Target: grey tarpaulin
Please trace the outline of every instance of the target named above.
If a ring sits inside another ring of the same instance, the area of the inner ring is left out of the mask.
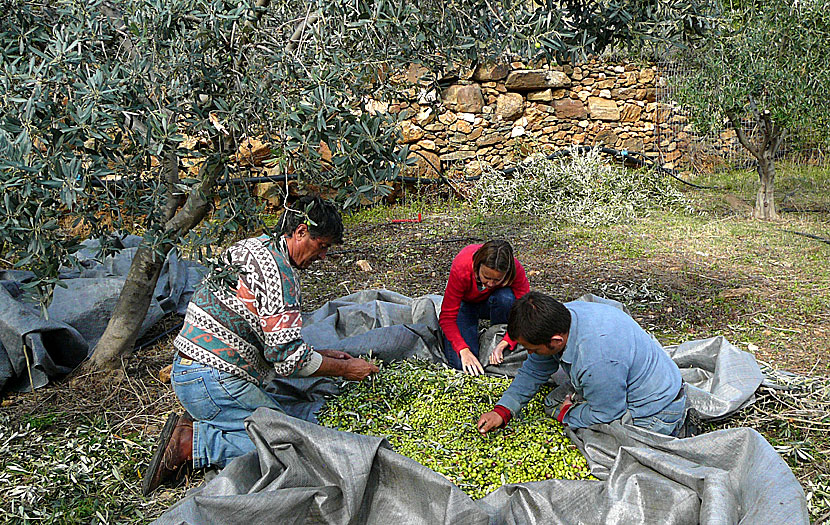
[[[506,524],[551,523],[578,524],[620,523],[789,524],[809,523],[804,492],[789,468],[759,433],[745,428],[724,430],[681,440],[650,433],[622,421],[568,433],[581,449],[600,481],[553,480],[505,486],[475,502],[444,477],[392,451],[386,440],[327,429],[268,409],[258,409],[247,421],[247,429],[258,450],[233,461],[216,477],[170,508],[157,522],[162,523],[319,523]],[[690,396],[692,404],[710,417],[723,417],[749,402],[762,377],[753,359],[719,337],[666,349],[684,367],[684,375],[701,393]],[[328,339],[354,354],[360,353],[358,346],[350,346],[348,332],[337,332],[337,326],[355,326],[349,310],[365,320],[359,332],[381,335],[384,324],[392,321],[385,305],[353,306],[354,294],[340,308],[321,309],[319,322],[329,317]],[[400,355],[413,354],[412,348],[399,348]],[[313,332],[311,324],[303,336]]]
[[[22,285],[34,274],[18,271],[0,271],[0,380],[0,389],[29,390],[30,386],[24,349],[28,349],[34,386],[38,388],[48,383],[49,378],[63,375],[71,371],[85,359],[103,333],[118,298],[141,237],[131,235],[119,239],[120,252],[99,262],[94,259],[100,243],[96,240],[85,241],[82,249],[76,254],[80,264],[79,268],[63,271],[60,276],[65,287],[57,286],[48,310],[49,320],[42,318],[38,305],[25,300]],[[179,259],[175,252],[171,252],[164,265],[140,334],[144,333],[164,316],[172,312],[183,314],[194,288],[203,275],[203,267],[195,263]]]

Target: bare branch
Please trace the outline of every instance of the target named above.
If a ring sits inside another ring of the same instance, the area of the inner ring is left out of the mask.
[[[732,125],[741,144],[754,156],[760,160],[761,157],[758,149],[752,145],[741,126],[741,120],[734,111],[727,111],[726,113]]]

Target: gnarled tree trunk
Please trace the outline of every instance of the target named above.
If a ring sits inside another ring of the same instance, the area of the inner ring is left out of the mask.
[[[175,192],[175,185],[178,181],[178,160],[174,152],[164,157],[164,174],[169,186],[165,213],[168,218],[165,227],[165,241],[156,249],[142,242],[137,250],[115,308],[103,335],[97,344],[90,360],[85,366],[94,369],[114,369],[120,366],[122,357],[131,355],[142,324],[145,318],[163,265],[176,240],[200,223],[209,211],[212,201],[209,197],[213,192],[218,174],[224,166],[216,162],[206,161],[201,168],[201,182],[193,188],[182,208],[178,209],[179,198]]]
[[[755,104],[754,100],[750,98],[750,106],[761,131],[761,138],[758,144],[753,144],[743,131],[741,119],[735,112],[727,111],[727,115],[735,130],[740,143],[756,158],[759,177],[759,184],[753,216],[758,219],[765,220],[777,220],[779,217],[777,213],[774,201],[775,157],[787,131],[772,121],[768,111],[760,111]]]
[[[767,220],[777,220],[779,217],[776,210],[774,199],[774,190],[775,166],[771,150],[763,151],[763,153],[758,161],[759,185],[756,198],[756,202],[753,216],[758,219]]]

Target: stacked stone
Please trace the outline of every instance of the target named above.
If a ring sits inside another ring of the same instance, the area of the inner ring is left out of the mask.
[[[467,175],[479,173],[483,163],[499,169],[515,162],[514,153],[519,145],[524,155],[530,151],[553,151],[574,145],[602,146],[639,153],[656,160],[662,155],[662,162],[676,163],[690,139],[685,121],[680,124],[686,128],[678,134],[675,130],[683,117],[664,104],[659,107],[656,98],[658,77],[653,66],[640,67],[632,63],[611,64],[592,60],[578,66],[559,66],[531,68],[520,62],[484,64],[468,71],[459,71],[456,82],[443,90],[438,111],[434,110],[437,93],[423,91],[409,100],[389,105],[389,112],[402,112],[405,119],[402,123],[403,142],[409,145],[417,164],[407,174],[425,177],[436,176],[435,169],[446,170],[454,166],[463,168]],[[417,79],[421,73],[410,67],[409,79]],[[658,122],[666,139],[659,141]]]

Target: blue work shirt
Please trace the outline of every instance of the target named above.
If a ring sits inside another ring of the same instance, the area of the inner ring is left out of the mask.
[[[621,418],[627,409],[633,418],[649,417],[659,412],[675,400],[682,385],[681,371],[656,340],[622,310],[606,304],[574,301],[565,304],[572,317],[567,343],[563,352],[554,356],[529,354],[513,381],[498,403],[516,415],[561,366],[584,401],[574,406],[566,413],[563,422],[573,428],[582,428],[598,423],[606,423]]]

